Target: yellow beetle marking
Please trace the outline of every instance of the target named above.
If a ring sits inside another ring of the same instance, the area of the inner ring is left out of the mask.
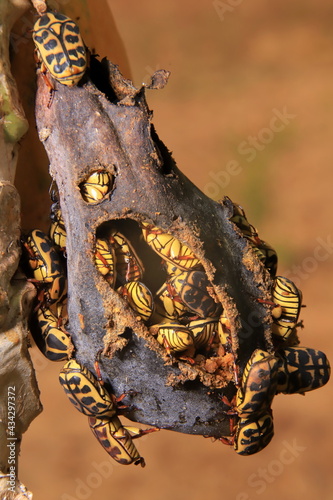
[[[170,320],[175,320],[179,319],[184,318],[188,315],[193,314],[191,310],[181,300],[175,289],[171,286],[169,282],[165,282],[156,293],[156,312],[163,318]]]

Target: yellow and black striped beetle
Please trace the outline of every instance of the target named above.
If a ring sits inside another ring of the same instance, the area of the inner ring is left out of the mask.
[[[194,338],[190,329],[183,325],[175,321],[171,321],[171,322],[152,325],[149,330],[152,335],[156,335],[157,340],[166,350],[169,355],[175,352],[181,352],[185,351],[190,350],[192,356],[194,353]]]
[[[238,204],[232,202],[233,210],[233,214],[230,219],[238,228],[240,230],[244,237],[254,240],[254,239],[259,237],[256,230],[248,221],[246,217],[244,209]]]
[[[115,253],[113,248],[110,244],[108,240],[102,239],[97,238],[96,241],[94,259],[97,270],[101,273],[108,283],[113,287],[115,284],[116,279],[115,260]]]
[[[239,205],[233,203],[233,214],[230,220],[236,225],[243,235],[248,241],[254,252],[269,272],[273,278],[276,275],[278,258],[275,250],[266,242],[260,239],[256,230],[248,221],[243,208]]]
[[[250,418],[241,418],[238,423],[236,428],[236,432],[234,440],[234,450],[240,455],[246,456],[254,454],[260,451],[267,446],[273,437],[274,433],[273,419],[270,410],[257,415],[255,415]]]
[[[110,418],[114,416],[116,412],[116,406],[113,400],[109,394],[105,389],[89,370],[72,358],[64,366],[59,375],[59,380],[63,388],[69,399],[76,409],[87,416],[103,418]]]
[[[139,314],[141,318],[145,321],[149,320],[153,312],[154,304],[153,297],[150,291],[146,285],[138,281],[131,281],[118,288],[117,291],[121,296],[125,298],[133,310]]]
[[[163,231],[162,229],[147,223],[142,223],[142,233],[145,240],[150,247],[165,260],[178,267],[184,270],[187,270],[201,267],[201,263],[188,246],[182,243],[172,235]]]
[[[68,17],[60,13],[51,12],[47,12],[38,19],[34,25],[32,38],[35,44],[38,61],[42,62],[41,67],[42,74],[46,75],[46,70],[59,82],[67,86],[74,86],[80,81],[87,67],[87,58],[85,46],[82,40],[79,29],[76,23]],[[50,81],[48,85],[52,88]]]
[[[89,425],[93,433],[103,447],[109,454],[113,458],[121,464],[128,465],[132,463],[137,464],[145,465],[144,459],[140,455],[133,443],[132,439],[137,438],[145,434],[158,430],[157,428],[139,429],[135,427],[124,427],[116,414],[117,399],[109,394],[99,380],[95,378],[93,374],[82,365],[72,358],[66,364],[60,372],[59,379],[69,399],[76,409],[88,416]]]
[[[294,329],[298,320],[302,303],[302,294],[301,292],[292,281],[285,277],[277,276],[274,281],[274,284],[272,290],[272,300],[276,306],[272,310],[273,321],[272,328],[272,333],[277,336],[285,340],[290,336]]]
[[[194,343],[196,349],[209,349],[213,341],[218,330],[218,322],[219,318],[208,318],[193,320],[189,322],[187,326],[193,335]]]
[[[59,321],[55,314],[48,308],[40,307],[37,312],[37,321],[31,330],[36,344],[43,354],[51,361],[63,361],[68,359],[68,353],[71,347],[70,334],[58,327]]]
[[[304,394],[304,393],[321,387],[327,383],[330,377],[330,366],[326,355],[321,351],[314,349],[302,347],[290,347],[277,351],[277,356],[279,361],[278,372],[278,379],[277,392],[287,394],[299,393]]]
[[[162,285],[156,293],[155,298],[156,307],[155,312],[162,318],[168,320],[176,320],[180,319],[185,318],[191,314],[193,315],[192,311],[182,301],[174,288],[170,284],[168,281]]]
[[[127,427],[123,427],[119,419],[116,415],[109,419],[92,417],[89,418],[89,425],[93,433],[103,447],[112,458],[122,465],[129,465],[133,463],[136,465],[140,464],[143,468],[145,465],[145,461],[140,455],[132,440],[133,439]],[[144,430],[142,433],[138,432],[137,436],[133,437],[138,437],[144,433]]]
[[[67,293],[67,282],[64,267],[62,264],[60,256],[55,249],[53,243],[46,234],[39,230],[31,230],[24,240],[23,245],[27,252],[29,266],[33,273],[33,279],[30,281],[35,281],[37,286],[43,293],[43,299],[41,303],[45,301],[49,305],[58,303],[64,299]]]
[[[197,315],[201,318],[211,317],[215,317],[219,316],[222,310],[221,304],[216,302],[212,296],[210,295],[208,291],[212,286],[204,272],[200,271],[189,271],[178,274],[169,280],[170,288],[174,288],[180,299],[193,314],[193,315]]]
[[[256,242],[256,244],[250,242],[252,248],[257,256],[269,272],[272,277],[275,277],[277,271],[278,261],[278,257],[276,252],[273,247],[263,240],[260,240],[260,242]]]
[[[101,202],[106,196],[110,192],[112,184],[111,178],[108,172],[102,169],[100,169],[93,172],[89,175],[87,179],[80,183],[79,187],[83,200],[89,204]]]
[[[268,445],[274,434],[273,420],[270,406],[277,391],[278,377],[278,360],[274,355],[260,349],[256,349],[250,358],[244,370],[241,385],[238,389],[235,400],[236,400],[235,406],[231,413],[234,417],[238,415],[238,420],[233,429],[234,434],[232,439],[222,439],[227,444],[233,444],[235,451],[241,455],[250,455],[258,452]]]
[[[236,411],[241,418],[248,418],[253,415],[255,415],[267,410],[270,406],[277,389],[278,359],[273,355],[260,349],[256,349],[250,358],[244,370],[241,385],[238,390],[236,396]]]

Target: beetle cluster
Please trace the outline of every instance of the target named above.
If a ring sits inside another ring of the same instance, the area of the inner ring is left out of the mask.
[[[149,223],[141,222],[142,244],[152,249],[161,259],[161,271],[164,281],[153,293],[144,282],[144,265],[128,238],[111,222],[96,236],[93,258],[96,269],[112,288],[116,290],[165,350],[172,362],[183,361],[193,365],[209,358],[218,360],[227,354],[235,359],[230,337],[230,324],[225,311],[211,292],[212,284],[208,279],[201,263],[189,247],[172,235]],[[302,393],[322,386],[328,381],[330,370],[326,357],[321,351],[297,346],[296,328],[302,303],[302,295],[293,282],[283,276],[276,276],[277,258],[275,251],[260,239],[255,229],[249,224],[241,207],[233,204],[234,212],[231,218],[272,277],[272,300],[266,302],[272,313],[272,335],[275,351],[254,350],[240,378],[234,362],[236,394],[232,402],[221,400],[230,406],[227,412],[231,423],[231,437],[220,438],[222,442],[232,445],[239,455],[250,455],[263,449],[273,437],[273,420],[271,406],[274,396],[279,393]],[[66,231],[58,200],[52,204],[50,237],[37,230],[29,232],[24,242],[32,277],[39,291],[33,330],[37,345],[49,359],[61,361],[71,357],[60,373],[60,381],[68,397],[77,409],[89,417],[90,428],[110,455],[121,463],[145,463],[131,440],[148,431],[122,426],[117,415],[117,400],[107,392],[100,377],[96,377],[73,358],[73,348],[66,327],[66,273],[65,269]],[[111,179],[105,171],[93,171],[80,186],[82,198],[88,204],[98,203],[107,195],[112,187]]]
[[[216,297],[213,284],[209,279],[201,261],[188,244],[153,222],[142,220],[138,223],[141,236],[140,245],[160,259],[156,288],[151,286],[152,279],[147,279],[139,250],[132,242],[131,236],[123,233],[120,224],[110,220],[96,231],[92,256],[96,271],[123,300],[147,329],[147,334],[154,338],[159,349],[170,363],[180,362],[202,367],[215,376],[218,371],[226,373],[228,366],[234,378],[235,395],[232,401],[221,400],[229,406],[227,412],[231,425],[231,437],[220,438],[241,455],[250,455],[263,449],[273,437],[272,400],[277,393],[302,393],[323,386],[329,378],[330,370],[326,356],[318,350],[298,346],[296,331],[302,303],[302,295],[293,282],[277,274],[277,255],[274,249],[259,237],[257,231],[248,221],[243,209],[229,200],[233,211],[230,218],[240,236],[245,239],[254,257],[266,270],[272,282],[271,300],[264,301],[271,314],[271,332],[273,349],[267,350],[256,348],[241,374],[236,363],[237,353],[231,339],[231,325],[226,311]],[[75,359],[75,350],[68,332],[66,264],[66,230],[59,203],[55,198],[51,211],[51,226],[49,236],[38,230],[31,231],[24,239],[24,246],[31,278],[38,288],[38,299],[33,315],[31,328],[37,344],[46,357],[54,361],[68,361],[60,374],[60,381],[70,400],[79,411],[89,417],[90,428],[107,452],[120,463],[145,465],[132,440],[151,430],[123,427],[117,415],[118,400],[106,390],[96,362],[96,377]],[[64,85],[74,86],[82,79],[87,66],[86,50],[77,26],[72,20],[61,14],[48,12],[37,20],[32,34],[42,74],[50,89],[55,90],[47,75]],[[78,185],[83,201],[90,206],[101,202],[111,194],[112,178],[106,170],[96,169]],[[224,387],[226,378],[223,385],[213,385],[213,389]]]
[[[95,376],[73,358],[74,350],[69,333],[66,329],[68,321],[67,310],[66,245],[66,231],[57,196],[53,193],[53,204],[51,208],[51,223],[49,235],[39,230],[33,230],[23,237],[23,246],[28,274],[38,290],[37,303],[31,318],[31,329],[35,342],[43,354],[51,361],[67,361],[60,373],[59,379],[69,399],[79,411],[89,417],[89,425],[93,433],[108,453],[121,464],[146,464],[134,445],[133,439],[158,429],[141,429],[122,425],[117,415],[117,399],[107,391],[101,378]],[[109,176],[100,171],[94,171],[80,186],[83,199],[89,203],[95,203],[102,199],[110,187]],[[132,259],[127,260],[128,244],[121,234],[113,233],[112,240],[115,244],[119,263],[118,272],[124,274],[125,279],[133,278],[139,271],[132,267]],[[113,259],[103,246],[105,242],[97,239],[94,258],[97,268],[110,283],[114,282]],[[99,372],[97,360],[95,372]]]
[[[141,281],[143,277],[143,265],[134,250],[126,240],[116,241],[116,233],[112,228],[108,238],[96,241],[96,252],[100,246],[105,251],[103,266],[100,252],[96,261],[97,267],[108,280],[112,288],[116,286],[118,272],[120,281],[125,283],[117,289],[146,324],[150,332],[163,347],[172,359],[197,364],[201,358],[217,359],[230,352],[235,357],[230,339],[230,325],[226,313],[211,291],[213,285],[208,279],[200,261],[189,247],[172,235],[151,224],[141,222],[142,238],[161,259],[166,279],[154,294]],[[331,372],[325,354],[312,348],[297,347],[296,329],[302,304],[302,294],[292,281],[282,276],[276,276],[277,266],[277,255],[272,247],[260,239],[255,229],[249,224],[242,208],[233,204],[234,212],[231,219],[249,243],[255,255],[264,265],[272,279],[271,301],[266,302],[271,311],[272,321],[271,331],[275,352],[256,349],[250,358],[239,380],[238,367],[234,366],[236,393],[231,409],[227,412],[231,419],[231,438],[221,440],[232,445],[239,455],[250,455],[263,449],[273,437],[273,420],[271,407],[274,396],[279,393],[302,393],[323,386],[327,381]],[[124,259],[128,264],[123,267]]]
[[[67,283],[65,267],[62,256],[57,251],[52,240],[46,234],[39,230],[32,230],[25,237],[23,243],[31,276],[30,280],[35,283],[38,291],[37,297],[38,301],[33,319],[33,326],[32,330],[35,334],[36,343],[46,357],[51,360],[56,361],[61,361],[67,359],[67,353],[70,348],[70,338],[65,328],[67,317]]]
[[[200,261],[194,254],[189,247],[170,234],[155,226],[142,222],[142,231],[145,242],[162,258],[162,262],[166,272],[166,280],[157,291],[155,296],[156,310],[152,319],[153,323],[150,327],[151,333],[156,336],[158,342],[163,345],[169,354],[181,352],[183,357],[193,358],[195,351],[209,346],[213,341],[217,327],[219,315],[221,314],[222,308],[209,293],[209,289],[212,285],[207,278]]]
[[[132,438],[140,436],[155,429],[140,430],[134,427],[126,427],[122,425],[117,415],[117,401],[112,395],[108,393],[101,382],[93,376],[94,375],[72,358],[66,364],[61,371],[59,376],[60,382],[70,400],[77,409],[79,411],[88,417],[90,428],[105,450],[118,462],[126,465],[131,463],[145,465],[143,457],[141,457],[134,444]]]
[[[277,255],[270,245],[260,239],[255,229],[248,222],[242,208],[234,204],[234,212],[231,218],[246,239],[257,256],[270,273],[272,280],[272,301],[265,301],[271,310],[272,320],[271,329],[274,351],[270,352],[258,349],[253,352],[244,370],[240,380],[236,377],[237,392],[232,402],[224,401],[231,408],[227,411],[231,419],[231,430],[232,438],[222,438],[223,442],[233,446],[236,452],[241,455],[250,455],[263,449],[272,439],[274,432],[272,412],[271,406],[274,396],[279,393],[289,394],[298,393],[303,394],[308,391],[321,387],[328,382],[330,374],[330,366],[324,353],[314,349],[298,346],[299,342],[296,333],[302,302],[302,293],[290,279],[280,276],[276,276],[277,266]]]

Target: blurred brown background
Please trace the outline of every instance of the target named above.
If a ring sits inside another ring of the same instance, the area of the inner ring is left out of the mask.
[[[301,345],[322,350],[332,359],[333,250],[332,217],[333,147],[333,107],[332,92],[333,70],[333,7],[330,1],[282,0],[278,2],[234,0],[217,1],[191,0],[160,2],[149,0],[108,0],[128,55],[134,82],[138,85],[158,68],[171,70],[170,82],[163,91],[148,91],[148,101],[154,112],[154,123],[161,138],[172,152],[182,171],[207,194],[217,199],[226,194],[245,208],[248,218],[257,228],[260,235],[277,249],[280,260],[278,273],[292,278],[302,290],[306,307],[302,311],[305,328],[300,332]],[[114,499],[141,500],[219,499],[240,500],[293,498],[333,500],[332,459],[332,405],[331,385],[306,395],[277,396],[273,402],[275,437],[265,450],[251,457],[239,457],[228,447],[208,439],[163,431],[140,439],[136,444],[148,463],[145,469],[118,465],[108,457],[89,430],[86,419],[71,406],[58,383],[59,364],[48,362],[33,349],[44,411],[33,423],[23,439],[20,466],[20,478],[34,493],[34,500]]]

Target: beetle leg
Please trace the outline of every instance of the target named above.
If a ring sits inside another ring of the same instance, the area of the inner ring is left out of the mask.
[[[234,446],[235,440],[236,431],[237,427],[237,420],[236,416],[232,416],[229,421],[230,431],[230,436],[222,436],[218,439],[224,444],[230,446]]]
[[[236,400],[235,396],[230,400],[225,396],[223,396],[222,395],[221,400],[229,409],[230,410],[224,410],[223,412],[224,414],[233,416],[238,415],[237,411],[236,410]]]
[[[186,361],[193,365],[195,364],[195,359],[194,361],[193,357],[195,354],[195,346],[193,345],[191,345],[186,351],[179,356],[179,359],[182,360]]]
[[[133,390],[128,390],[119,396],[115,398],[115,401],[118,403],[122,401],[125,397],[129,395],[130,396],[134,396],[138,394],[138,392]],[[124,408],[128,408],[127,404]]]
[[[156,427],[146,428],[148,429],[142,429],[132,426],[124,426],[124,427],[127,431],[131,433],[131,435],[132,439],[136,439],[140,437],[153,432],[160,431],[160,429]]]
[[[225,405],[229,406],[229,410],[222,412],[229,416],[229,420],[230,436],[222,436],[218,439],[222,443],[228,446],[233,446],[235,442],[235,435],[236,435],[238,415],[235,409],[236,397],[235,395],[230,402],[226,396],[222,396],[221,400]]]
[[[46,299],[45,290],[42,288],[38,290],[37,297],[37,303],[33,310],[33,313],[36,313],[42,305],[46,302]],[[30,279],[27,280],[30,281]]]
[[[174,362],[174,357],[171,351],[171,346],[167,339],[165,335],[163,335],[163,345],[166,351],[169,356],[171,361]]]
[[[224,444],[228,446],[233,446],[234,442],[234,437],[230,437],[224,436],[226,437],[220,437],[219,440],[222,444]]]
[[[264,304],[270,305],[273,308],[277,307],[279,305],[270,300],[268,300],[257,298],[257,302]]]
[[[50,92],[49,100],[47,106],[47,108],[50,108],[52,104],[54,96],[54,94],[56,90],[53,84],[49,79],[47,75],[47,70],[43,62],[42,61],[40,69],[41,75]]]
[[[239,368],[237,364],[235,363],[235,359],[234,357],[233,367],[233,371],[235,380],[235,384],[237,388],[238,387],[240,386],[239,375]]]
[[[282,309],[281,305],[274,303],[273,301],[261,299],[257,298],[257,301],[263,304],[269,305],[271,307],[271,311],[273,318],[279,318],[282,314]]]
[[[34,261],[38,261],[38,259],[30,246],[27,242],[22,239],[21,240],[22,244],[27,252],[28,254],[28,259]]]
[[[117,406],[117,409],[121,410],[124,409],[128,409],[130,405],[121,405],[117,404],[119,403],[128,395],[134,395],[138,394],[135,391],[129,390],[117,397],[115,395],[111,394],[110,395],[111,397],[114,401]],[[96,355],[96,359],[94,363],[94,367],[97,377],[97,381],[98,381],[100,385],[104,386],[104,380],[103,380],[100,368],[100,364],[99,363],[100,357],[104,349],[100,349],[97,353]]]
[[[133,409],[135,408],[131,405],[127,405],[125,404],[119,405],[119,404],[127,395],[134,396],[138,393],[136,391],[130,390],[125,392],[119,396],[118,397],[114,396],[115,403],[117,404],[117,409],[121,410],[130,408]]]
[[[99,362],[100,357],[103,350],[101,349],[97,352],[96,357],[94,364],[94,367],[97,377],[98,382],[103,386],[104,385],[104,381],[102,377],[100,369]]]
[[[52,277],[45,277],[44,279],[40,280],[41,279],[31,278],[27,278],[27,282],[28,281],[35,284],[37,286],[42,286],[46,284],[52,284],[54,278]]]
[[[67,305],[63,302],[54,304],[56,310],[55,313],[58,319],[57,322],[57,326],[58,328],[66,331],[64,327],[68,321]],[[53,309],[52,304],[49,308]]]
[[[101,261],[106,268],[110,268],[110,265],[109,264],[103,255],[97,250],[96,249],[95,255],[100,261],[101,259]]]
[[[186,361],[193,365],[195,364],[195,359],[194,361],[193,357],[189,356],[185,356],[181,355],[183,356],[179,356],[179,360]]]

